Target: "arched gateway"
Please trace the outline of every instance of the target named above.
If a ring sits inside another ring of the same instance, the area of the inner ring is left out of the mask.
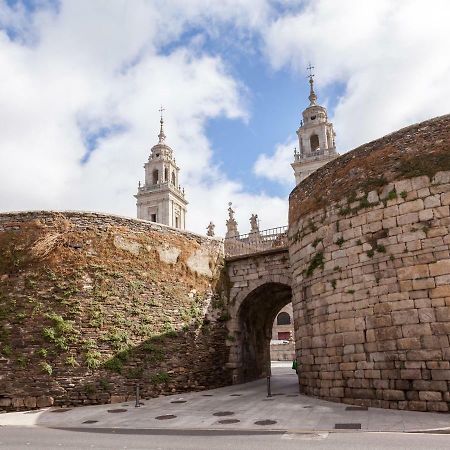
[[[228,323],[230,352],[228,367],[233,370],[233,383],[245,382],[265,376],[269,373],[270,363],[270,342],[273,322],[279,311],[292,300],[291,285],[291,279],[288,252],[284,247],[250,255],[227,258],[227,271],[231,283],[230,298],[230,319]]]

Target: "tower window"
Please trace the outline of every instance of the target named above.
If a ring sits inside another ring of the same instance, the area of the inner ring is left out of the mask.
[[[167,182],[169,178],[169,172],[167,168],[165,168],[164,173],[164,181]]]
[[[310,145],[311,151],[315,151],[319,149],[320,147],[318,134],[312,134],[310,138]]]
[[[176,181],[175,172],[172,172],[172,176],[171,179],[172,177],[171,181],[174,186],[176,183]]]
[[[157,169],[155,169],[152,174],[153,182],[153,184],[157,184],[159,179],[159,173]]]
[[[311,116],[311,120],[315,120],[316,118],[315,114],[314,116]]]
[[[150,219],[151,222],[157,222],[157,215],[155,214],[151,214]]]
[[[291,324],[291,320],[289,314],[285,312],[280,312],[277,317],[277,325],[287,325]]]

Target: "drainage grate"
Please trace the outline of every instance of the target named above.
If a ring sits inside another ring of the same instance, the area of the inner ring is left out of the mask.
[[[288,397],[296,397],[300,394],[290,394],[288,395],[286,396]]]
[[[71,408],[60,408],[62,409],[57,409],[50,411],[53,413],[63,413],[71,410]]]
[[[81,423],[86,424],[91,424],[96,423],[99,421],[95,420],[87,420]]]
[[[273,420],[271,420],[265,419],[267,420],[262,420],[254,422],[254,424],[264,426],[276,424],[277,422]]]
[[[281,396],[286,394],[283,393],[276,393],[272,394],[272,396]]]
[[[337,423],[339,424],[335,424],[335,429],[361,429],[361,423]]]
[[[221,424],[231,424],[238,423],[241,421],[237,419],[225,419],[223,420],[219,420],[218,423]]]
[[[122,413],[127,411],[127,409],[123,409],[119,408],[120,409],[115,409],[107,410],[108,413]]]
[[[241,394],[230,394],[230,396],[232,396],[237,397],[243,395]]]
[[[308,408],[312,408],[312,406],[308,405],[304,406],[303,407],[303,408],[308,409]]]
[[[263,401],[272,401],[275,399],[271,398],[267,398],[263,399]]]
[[[173,419],[177,417],[176,415],[168,414],[164,415],[163,415],[155,417],[155,419],[160,420],[164,420]]]
[[[220,417],[225,416],[229,416],[234,415],[234,412],[228,411],[220,411],[212,414],[215,416],[219,416]]]
[[[202,396],[207,397],[211,397],[214,395],[212,394],[202,394]]]
[[[368,411],[368,407],[366,406],[349,406],[344,409],[347,411]]]
[[[176,401],[171,401],[170,403],[176,404],[180,404],[188,402],[184,400],[174,400]]]

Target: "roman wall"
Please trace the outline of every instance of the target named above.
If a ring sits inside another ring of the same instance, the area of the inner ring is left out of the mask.
[[[369,181],[379,186],[369,191],[360,189],[326,204],[316,197],[308,197],[307,185],[291,195],[289,236],[295,330],[301,392],[334,401],[387,408],[427,411],[448,411],[450,403],[450,234],[450,171],[442,171],[434,174],[405,178],[394,175],[389,182],[382,175]],[[350,164],[354,159],[350,154],[344,164]]]
[[[216,387],[231,383],[231,373],[226,367],[229,349],[226,345],[227,298],[224,281],[223,241],[205,237],[144,221],[102,214],[74,212],[27,212],[0,214],[0,408],[8,411],[54,405],[82,405],[123,401],[134,397],[135,388],[138,384],[143,397]]]

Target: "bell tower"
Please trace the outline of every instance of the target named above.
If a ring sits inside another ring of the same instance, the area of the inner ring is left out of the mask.
[[[303,118],[297,131],[299,143],[299,153],[295,149],[294,156],[294,161],[291,165],[294,170],[296,184],[298,184],[309,175],[320,167],[339,156],[336,151],[335,142],[335,134],[332,123],[328,122],[327,112],[326,108],[317,104],[317,96],[314,91],[314,83],[312,70],[314,67],[309,65],[308,69],[311,73],[308,75],[310,87],[309,105],[302,113]]]
[[[161,107],[159,111],[161,112],[160,125],[159,142],[152,147],[150,156],[144,166],[145,172],[145,179],[143,187],[139,181],[137,194],[134,196],[137,200],[137,218],[159,223],[180,229],[185,229],[185,220],[187,209],[186,207],[188,203],[185,198],[184,190],[179,186],[179,168],[173,155],[173,151],[165,142],[166,137],[163,128],[164,122],[162,113],[165,110]]]

